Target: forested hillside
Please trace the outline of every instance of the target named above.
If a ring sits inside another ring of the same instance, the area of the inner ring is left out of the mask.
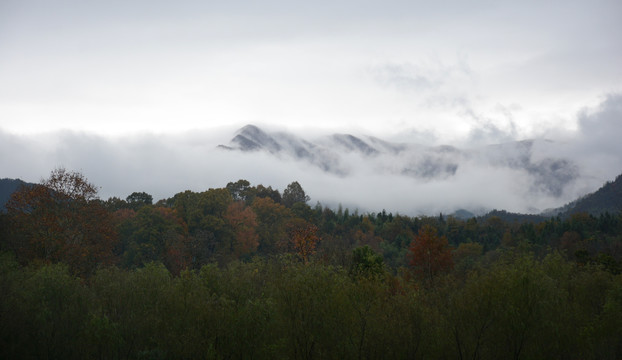
[[[5,178],[0,180],[0,212],[5,210],[4,206],[9,199],[12,193],[13,193],[22,186],[28,184],[23,181],[19,179],[11,179]]]
[[[124,198],[98,199],[96,188],[82,174],[59,169],[40,184],[21,188],[11,196],[0,219],[0,284],[5,295],[0,301],[0,358],[336,358],[567,358],[616,359],[622,357],[622,213],[580,214],[537,221],[507,221],[498,216],[460,220],[450,216],[410,217],[384,211],[362,214],[345,209],[333,210],[319,205],[309,206],[310,199],[299,182],[294,181],[282,191],[241,180],[201,192],[186,191],[156,202],[146,192],[135,192]]]
[[[607,182],[605,185],[595,192],[581,198],[567,206],[564,213],[566,216],[578,213],[587,213],[599,215],[605,213],[616,213],[622,211],[622,175],[620,175],[612,182]]]

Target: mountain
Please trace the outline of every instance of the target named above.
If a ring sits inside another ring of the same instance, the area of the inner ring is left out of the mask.
[[[524,214],[508,212],[504,210],[493,210],[482,216],[477,217],[478,221],[482,223],[492,218],[498,218],[502,220],[507,223],[516,223],[520,224],[525,223],[533,223],[535,224],[546,221],[549,217],[549,216],[530,214]]]
[[[501,169],[516,173],[525,179],[527,191],[534,195],[541,195],[557,198],[580,176],[579,167],[570,159],[559,156],[544,156],[540,153],[553,153],[557,144],[547,140],[527,140],[466,149],[460,149],[451,145],[437,146],[426,146],[414,143],[397,143],[370,136],[357,136],[350,134],[334,134],[312,139],[304,139],[288,132],[271,132],[265,131],[254,125],[247,125],[236,132],[228,145],[219,145],[222,150],[245,152],[263,152],[278,158],[304,162],[320,169],[325,172],[345,177],[355,174],[356,169],[363,168],[372,173],[402,176],[420,181],[430,181],[452,179],[463,169],[483,168],[488,169]]]
[[[582,197],[559,208],[547,210],[539,214],[526,214],[514,213],[503,210],[493,210],[480,216],[468,211],[461,209],[451,214],[451,216],[464,220],[471,218],[478,218],[478,220],[485,221],[492,217],[497,217],[509,223],[526,223],[524,222],[537,223],[541,222],[551,217],[560,215],[564,219],[574,214],[581,213],[587,213],[596,216],[606,213],[614,214],[618,214],[622,212],[622,174],[619,174],[613,182],[609,181],[596,191]]]
[[[160,185],[160,195],[168,196],[168,190],[189,186],[196,188],[221,184],[237,179],[245,179],[257,184],[265,184],[281,187],[294,180],[299,181],[313,197],[313,202],[335,208],[341,203],[346,207],[364,212],[373,212],[384,209],[409,215],[455,214],[461,217],[480,216],[494,209],[502,209],[512,213],[537,214],[548,208],[554,209],[597,189],[608,179],[613,179],[620,171],[618,163],[586,155],[585,145],[578,146],[568,139],[565,143],[540,139],[516,141],[484,146],[468,146],[453,144],[430,146],[407,140],[393,141],[389,138],[352,133],[334,133],[315,135],[268,130],[251,124],[223,137],[218,133],[218,143],[206,142],[200,134],[197,139],[203,146],[199,148],[184,145],[172,154],[162,157],[161,166],[171,166],[172,172],[186,175],[166,179],[152,169],[143,167],[131,174],[132,182],[141,176],[143,185],[152,180]],[[128,180],[100,176],[95,181],[109,191],[104,196],[118,196],[119,189],[126,189]],[[125,157],[117,159],[128,167],[131,163],[123,163]],[[199,159],[205,159],[202,166],[197,166]],[[195,167],[201,171],[201,176],[196,176]],[[5,190],[2,203],[9,197]]]
[[[5,178],[0,180],[0,212],[4,211],[6,202],[8,201],[12,193],[18,189],[23,185],[33,185],[23,181],[19,179],[11,179]]]
[[[595,192],[588,194],[560,208],[545,211],[545,214],[553,216],[559,214],[563,217],[567,217],[573,214],[580,213],[588,213],[594,215],[598,215],[606,213],[615,214],[622,211],[622,174],[617,176],[613,182],[608,182]]]

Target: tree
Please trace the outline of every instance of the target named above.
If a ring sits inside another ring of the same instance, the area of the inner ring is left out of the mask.
[[[226,185],[226,189],[230,192],[232,197],[234,201],[242,201],[246,202],[249,196],[251,191],[250,182],[243,179],[241,179],[234,183],[230,182]]]
[[[417,274],[426,280],[431,282],[436,275],[449,270],[453,267],[453,263],[451,251],[446,237],[439,237],[435,228],[430,225],[424,225],[419,231],[411,243],[408,254],[410,260],[410,264]]]
[[[187,224],[191,234],[198,230],[212,231],[218,237],[223,230],[225,224],[222,218],[229,205],[233,200],[230,193],[227,189],[210,189],[207,191],[199,193],[188,191],[176,194],[173,198],[173,206],[177,212]]]
[[[296,203],[300,202],[303,203],[307,203],[311,198],[305,194],[305,192],[301,186],[296,180],[290,184],[287,187],[283,192],[282,198],[284,205],[288,207],[292,207]]]
[[[188,252],[188,233],[187,226],[174,209],[162,207],[144,206],[136,213],[129,209],[120,210],[116,213],[119,223],[119,229],[122,239],[122,257],[124,266],[131,267],[141,266],[154,261],[162,261],[172,273],[177,274],[189,265]]]
[[[293,215],[290,209],[281,204],[275,202],[269,197],[264,198],[256,197],[252,204],[252,209],[257,216],[258,223],[257,232],[259,236],[259,245],[258,249],[261,254],[275,254],[280,244],[287,241],[286,224]]]
[[[117,197],[111,197],[107,200],[102,202],[102,203],[109,211],[113,212],[117,211],[121,209],[128,209],[128,205],[126,201]]]
[[[70,172],[61,167],[52,171],[49,179],[43,180],[42,185],[46,187],[56,194],[64,196],[68,199],[85,201],[89,201],[97,198],[97,188],[86,179],[83,174],[76,172]]]
[[[82,281],[71,274],[65,264],[48,264],[36,267],[25,267],[20,269],[19,281],[14,283],[11,287],[3,287],[2,302],[10,301],[10,312],[2,313],[2,326],[0,326],[0,358],[7,359],[76,359],[88,357],[85,351],[85,330],[88,319],[88,309],[91,299],[88,295]]]
[[[352,252],[352,263],[350,267],[349,274],[352,278],[363,277],[375,277],[383,274],[384,268],[383,258],[367,245],[355,248]]]
[[[279,203],[279,205],[282,201],[282,197],[278,190],[272,188],[271,186],[265,187],[261,184],[259,184],[256,188],[256,192],[255,196],[259,198],[267,198],[265,197],[272,199],[275,203]]]
[[[128,196],[126,200],[129,206],[133,209],[137,211],[142,207],[146,205],[152,205],[153,201],[153,197],[151,195],[144,192],[134,192]]]
[[[10,237],[11,247],[21,261],[63,262],[69,265],[73,272],[83,275],[90,273],[98,264],[108,264],[114,262],[113,251],[118,239],[112,215],[97,198],[97,189],[81,174],[60,168],[52,171],[50,178],[35,186],[24,186],[13,194],[6,205],[9,218],[12,224]]]
[[[455,266],[455,271],[461,273],[466,274],[467,270],[471,269],[477,261],[481,256],[483,252],[483,246],[478,243],[469,242],[467,243],[465,242],[460,244],[457,248],[452,251],[452,256]]]
[[[307,264],[310,256],[315,253],[315,249],[319,241],[319,237],[317,234],[318,228],[314,225],[307,223],[304,220],[296,219],[301,221],[295,221],[292,225],[290,231],[290,239],[295,251],[303,259],[303,263]]]
[[[245,207],[243,201],[236,201],[229,205],[225,214],[224,217],[226,221],[233,230],[233,237],[232,252],[236,258],[256,251],[259,244],[258,241],[258,236],[256,232],[257,224],[257,216],[250,207]]]

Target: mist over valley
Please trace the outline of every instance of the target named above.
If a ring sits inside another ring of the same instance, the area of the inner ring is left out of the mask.
[[[597,189],[605,182],[613,180],[622,170],[622,143],[618,140],[622,130],[622,96],[608,96],[597,108],[587,109],[577,115],[578,130],[572,132],[544,129],[541,137],[511,140],[497,128],[482,128],[471,132],[471,137],[451,144],[422,143],[415,135],[412,142],[404,141],[404,136],[382,138],[369,134],[313,131],[304,133],[266,125],[233,126],[168,134],[139,134],[116,137],[69,131],[60,131],[35,135],[22,135],[0,132],[0,142],[2,177],[22,179],[29,182],[37,182],[57,166],[82,172],[99,187],[101,198],[116,196],[123,198],[134,191],[146,191],[159,200],[185,190],[199,191],[225,186],[228,182],[242,179],[283,190],[291,181],[298,181],[311,197],[311,202],[335,208],[340,206],[365,212],[391,211],[409,215],[449,213],[462,209],[478,214],[494,209],[525,213],[537,213],[561,206]],[[482,136],[504,141],[481,143]]]

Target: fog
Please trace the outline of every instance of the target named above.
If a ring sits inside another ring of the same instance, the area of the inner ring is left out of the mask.
[[[364,212],[388,211],[411,215],[447,213],[461,208],[476,212],[494,209],[531,213],[560,206],[598,188],[622,173],[622,95],[609,95],[599,106],[585,109],[576,115],[576,130],[548,128],[541,131],[544,140],[534,142],[529,154],[531,163],[553,159],[565,159],[571,163],[568,167],[573,179],[565,182],[557,193],[546,188],[547,175],[528,173],[523,169],[496,162],[495,157],[505,159],[503,151],[513,151],[511,147],[488,148],[481,144],[484,137],[488,144],[513,140],[511,131],[483,126],[458,143],[461,153],[440,152],[443,161],[457,162],[456,171],[432,176],[410,176],[399,171],[399,167],[410,162],[420,162],[424,147],[414,146],[396,156],[381,155],[369,157],[353,152],[338,153],[342,173],[327,172],[307,162],[284,155],[264,152],[243,152],[218,148],[219,144],[228,144],[237,128],[233,126],[165,135],[148,133],[114,137],[67,131],[22,135],[0,131],[0,178],[19,178],[31,182],[37,182],[48,176],[51,170],[60,167],[81,172],[100,189],[100,197],[104,199],[113,196],[124,198],[134,191],[144,191],[153,195],[155,199],[164,199],[184,190],[203,191],[209,188],[224,187],[228,182],[245,179],[256,185],[261,184],[282,190],[293,181],[299,181],[311,199],[310,205],[320,204],[335,208],[339,205]],[[321,137],[321,132],[297,134],[302,137]],[[404,134],[395,137],[403,140]]]

